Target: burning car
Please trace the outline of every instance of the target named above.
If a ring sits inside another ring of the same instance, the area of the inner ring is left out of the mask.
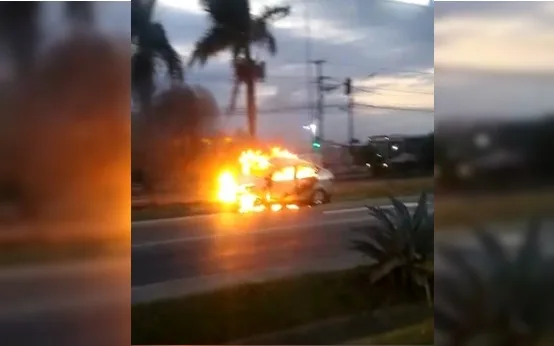
[[[279,148],[272,148],[267,154],[261,151],[247,150],[242,152],[237,162],[237,169],[229,169],[222,172],[218,179],[218,200],[224,204],[236,206],[239,212],[243,213],[270,210],[277,211],[283,209],[298,209],[300,205],[316,205],[330,202],[332,194],[332,184],[334,177],[331,172],[308,161],[300,159],[297,155]]]

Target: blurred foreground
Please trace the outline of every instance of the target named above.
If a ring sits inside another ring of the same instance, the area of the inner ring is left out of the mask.
[[[130,53],[127,38],[120,39],[95,32],[86,21],[81,22],[70,33],[38,54],[38,39],[23,40],[23,34],[38,34],[36,13],[42,13],[37,1],[19,5],[12,3],[1,7],[1,18],[14,17],[16,22],[3,20],[2,44],[18,63],[12,78],[2,81],[2,98],[0,102],[0,207],[0,338],[5,345],[28,345],[45,343],[56,345],[129,345],[130,264],[129,260],[130,224],[130,105],[129,71]],[[86,5],[77,5],[77,15],[93,16]],[[25,45],[13,45],[17,40],[25,41]],[[26,56],[27,60],[16,60],[21,56]]]

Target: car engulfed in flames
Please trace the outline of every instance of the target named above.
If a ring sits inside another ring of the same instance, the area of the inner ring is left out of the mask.
[[[297,211],[300,207],[296,204],[285,203],[272,194],[268,186],[274,182],[284,182],[313,177],[317,176],[315,169],[307,167],[297,168],[293,165],[284,164],[277,170],[273,170],[278,162],[287,162],[287,160],[300,160],[298,156],[286,150],[274,146],[267,152],[249,149],[241,152],[236,163],[236,169],[225,169],[219,174],[217,184],[217,201],[226,205],[236,206],[239,213],[249,213],[270,210],[275,212],[285,209]]]

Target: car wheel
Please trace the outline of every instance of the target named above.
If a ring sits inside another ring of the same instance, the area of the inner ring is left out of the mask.
[[[328,199],[327,195],[324,190],[318,189],[313,192],[311,199],[310,204],[315,206],[316,205],[320,205],[326,203],[327,199]]]

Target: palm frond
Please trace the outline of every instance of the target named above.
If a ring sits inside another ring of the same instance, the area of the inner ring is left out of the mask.
[[[540,250],[540,220],[533,220],[530,224],[523,244],[519,250],[517,255],[516,262],[521,274],[531,274],[533,270],[540,262],[542,258]]]
[[[480,228],[476,228],[475,234],[478,241],[483,248],[485,252],[489,258],[492,265],[499,268],[503,266],[507,263],[508,259],[507,253],[503,246],[498,239],[488,231],[484,229]]]
[[[369,215],[377,219],[383,226],[383,232],[386,232],[391,233],[396,231],[397,227],[397,226],[394,221],[391,220],[391,216],[390,215],[387,211],[382,208],[374,206],[365,206],[368,210]]]
[[[136,92],[141,106],[146,107],[149,105],[154,91],[154,82],[153,78],[154,72],[154,57],[150,52],[139,49],[133,56],[131,62],[131,73],[132,77],[131,81],[132,87]]]
[[[390,197],[393,206],[399,220],[400,224],[398,225],[400,230],[407,231],[409,232],[413,229],[412,224],[411,214],[406,205],[396,198]]]
[[[415,231],[417,232],[422,225],[426,222],[429,215],[428,214],[428,210],[427,206],[428,200],[427,195],[426,193],[422,193],[418,201],[416,209],[413,215],[412,221],[414,228]]]
[[[251,35],[251,43],[255,44],[262,47],[266,48],[271,55],[275,55],[277,52],[277,47],[276,40],[272,33],[268,29],[265,23],[257,23],[253,25],[253,29]]]
[[[475,268],[468,260],[466,256],[464,256],[463,249],[457,246],[447,245],[442,244],[437,250],[439,254],[440,261],[457,273],[458,276],[462,277],[474,287],[481,287],[483,284],[483,279],[475,269]]]
[[[479,333],[492,333],[501,339],[499,345],[507,344],[507,340],[516,345],[528,345],[531,340],[537,340],[548,331],[554,321],[554,300],[551,293],[554,289],[553,261],[540,255],[539,224],[534,222],[529,229],[527,236],[514,259],[506,255],[507,249],[489,233],[481,230],[477,235],[481,245],[477,252],[487,261],[471,267],[466,258],[461,258],[463,248],[453,246],[446,251],[442,249],[444,259],[451,264],[448,272],[439,273],[435,282],[438,301],[435,304],[435,321],[437,329],[441,329],[449,335],[452,340],[458,341],[471,339]]]
[[[180,55],[176,52],[172,46],[168,44],[166,46],[159,50],[159,53],[167,67],[171,78],[177,81],[182,82],[184,78],[184,70],[182,61]]]
[[[217,55],[219,53],[236,46],[236,36],[226,28],[221,26],[212,26],[196,43],[188,63],[188,67],[198,63],[203,66],[210,57]]]
[[[133,41],[142,33],[148,30],[148,26],[149,27],[152,20],[154,9],[156,2],[155,0],[131,0],[131,36]]]
[[[379,262],[372,267],[370,274],[370,283],[374,284],[375,283],[383,278],[389,274],[396,269],[406,264],[405,260],[399,257],[392,257],[390,258]]]
[[[370,238],[362,240],[352,240],[352,249],[358,251],[369,258],[378,261],[382,259],[387,253],[388,248],[386,243],[381,242],[374,238]]]
[[[411,280],[417,285],[423,288],[425,291],[427,302],[429,306],[433,305],[430,286],[429,281],[430,273],[428,269],[424,267],[414,266],[410,272]]]
[[[250,11],[249,0],[200,0],[199,3],[206,13],[207,12],[211,19],[214,26],[222,26],[227,28],[230,30],[235,30],[246,33],[248,30],[251,18],[250,17]]]
[[[275,21],[286,17],[291,14],[291,10],[290,6],[267,6],[263,9],[261,14],[255,17],[255,20],[258,20],[266,22],[267,21]]]

